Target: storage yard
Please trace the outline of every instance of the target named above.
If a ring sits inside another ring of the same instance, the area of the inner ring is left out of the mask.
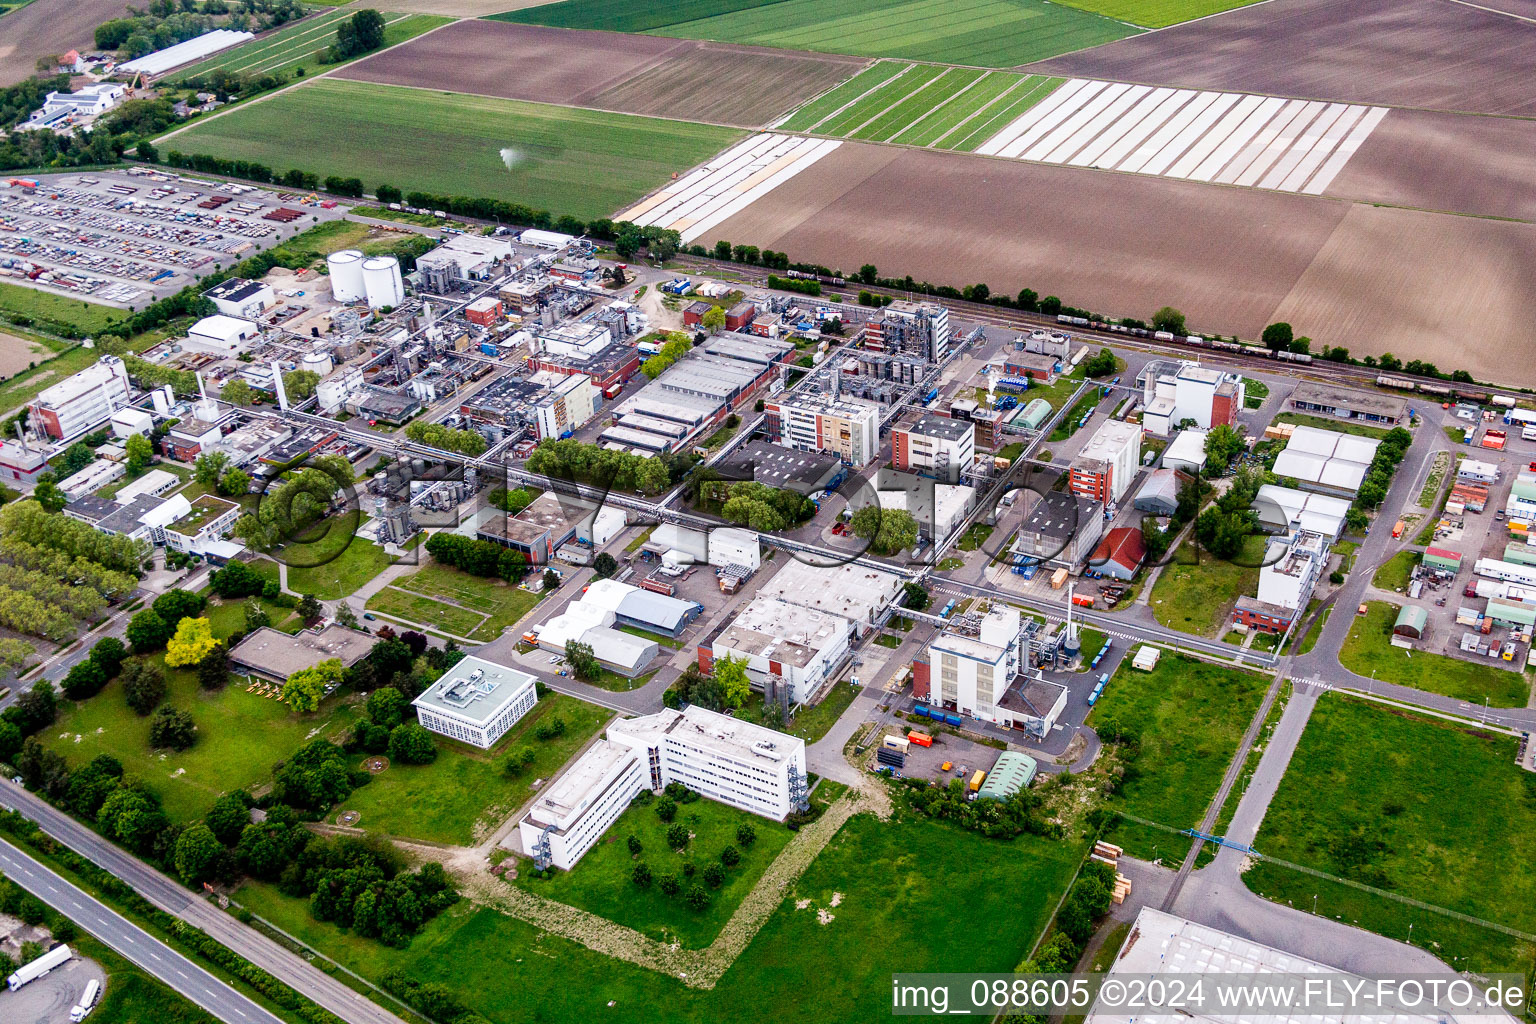
[[[1536,113],[1536,92],[1530,88],[1530,69],[1536,65],[1536,24],[1529,23],[1530,9],[1508,16],[1485,6],[1424,0],[1358,0],[1347,4],[1328,0],[1273,0],[1221,16],[1052,60],[1029,70],[1200,89],[1227,89],[1321,99],[1513,115]]]
[[[579,32],[487,21],[465,21],[454,24],[385,53],[365,59],[334,73],[334,77],[691,120],[747,126],[763,125],[856,72],[865,63],[861,59],[596,32]]]
[[[339,8],[284,26],[207,60],[174,72],[173,79],[202,76],[221,70],[233,75],[248,76],[274,75],[286,76],[301,65],[317,72],[325,69],[316,59],[316,52],[328,46],[335,38],[337,23],[351,16],[355,11]],[[384,47],[393,46],[430,30],[451,23],[445,18],[391,12],[384,14],[385,24]]]
[[[327,220],[341,212],[303,204],[299,195],[245,186],[219,188],[166,173],[99,172],[50,183],[37,190],[10,188],[0,191],[0,280],[83,296],[117,306],[144,305],[146,298],[167,296],[217,268],[230,265],[297,233],[303,226],[273,219],[282,210],[297,210]]]
[[[688,4],[668,4],[655,0],[636,0],[620,5],[597,0],[568,0],[507,13],[497,20],[571,28],[600,29],[798,49],[892,57],[989,67],[1011,67],[1123,38],[1140,31],[1133,25],[1041,0],[955,0],[912,0],[895,7],[875,0],[783,0],[766,4],[760,0],[717,0]]]
[[[435,193],[499,197],[582,218],[604,217],[729,144],[737,134],[726,128],[489,98],[322,78],[192,127],[167,139],[165,147],[286,167],[300,161],[314,173],[348,175],[367,168],[369,188],[381,182]]]

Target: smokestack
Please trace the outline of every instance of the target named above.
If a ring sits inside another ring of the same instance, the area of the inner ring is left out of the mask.
[[[271,364],[274,375],[274,385],[280,409],[284,412],[289,411],[289,403],[283,383],[280,362],[274,359]]]
[[[203,376],[200,371],[196,371],[195,376],[198,386],[199,397],[205,401],[207,398]]]
[[[15,427],[19,442],[25,451],[30,452],[30,448],[19,416],[14,422]]]

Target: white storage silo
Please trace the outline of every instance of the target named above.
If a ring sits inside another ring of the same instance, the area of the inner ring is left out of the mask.
[[[327,263],[333,296],[339,302],[351,302],[364,299],[366,295],[363,267],[365,263],[365,256],[358,250],[340,250],[327,257]]]
[[[328,375],[333,370],[333,362],[329,352],[313,352],[305,355],[301,359],[299,369],[315,373],[322,377]]]
[[[398,260],[394,255],[368,258],[362,264],[362,275],[368,303],[371,308],[391,307],[400,305],[404,298],[403,281]]]

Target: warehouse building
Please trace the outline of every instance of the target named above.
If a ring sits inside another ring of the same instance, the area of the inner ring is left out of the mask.
[[[1110,530],[1094,551],[1088,563],[1089,569],[1104,576],[1123,581],[1130,581],[1146,562],[1147,552],[1141,528],[1122,527]]]
[[[1298,425],[1292,432],[1285,448],[1276,459],[1273,470],[1276,476],[1294,478],[1302,489],[1351,499],[1358,491],[1368,471],[1380,442],[1374,439]]]
[[[1259,488],[1253,506],[1258,516],[1259,524],[1267,532],[1288,534],[1300,529],[1321,534],[1336,542],[1342,536],[1350,506],[1347,499],[1266,483]]]
[[[698,644],[697,655],[699,668],[712,674],[716,660],[727,656],[745,660],[748,676],[756,688],[765,690],[771,677],[788,686],[790,703],[802,703],[812,699],[849,658],[853,623],[834,614],[759,596]]]
[[[1393,426],[1404,420],[1407,412],[1406,402],[1400,398],[1380,393],[1336,386],[1303,380],[1295,388],[1288,400],[1289,407],[1299,413],[1327,416],[1382,426]]]
[[[1196,428],[1187,428],[1178,432],[1164,451],[1161,458],[1162,468],[1176,470],[1192,477],[1198,477],[1204,466],[1206,458],[1205,449],[1209,430]]]
[[[69,441],[108,421],[115,412],[130,404],[131,389],[125,364],[117,356],[105,355],[92,365],[45,389],[29,404],[31,425],[57,441]]]
[[[1103,534],[1104,521],[1097,503],[1069,492],[1050,491],[1043,494],[1028,512],[1015,540],[1012,551],[1015,564],[1040,563],[1062,565],[1073,568],[1087,563]]]
[[[883,407],[877,403],[861,399],[808,395],[804,397],[768,400],[764,406],[764,428],[771,442],[800,451],[823,452],[837,456],[847,465],[862,467],[878,456],[881,450],[880,429]]]
[[[1148,475],[1133,500],[1133,508],[1157,516],[1173,516],[1177,510],[1179,491],[1193,482],[1194,478],[1185,472],[1170,468],[1156,469]]]
[[[669,637],[677,637],[694,621],[703,609],[701,605],[650,591],[611,579],[596,579],[586,587],[581,602],[612,613],[617,624],[623,626],[631,626]]]
[[[250,340],[259,336],[260,332],[257,324],[250,320],[219,314],[201,319],[189,329],[181,347],[187,350],[228,357],[235,356],[247,349]]]
[[[230,278],[203,293],[223,316],[255,321],[265,311],[276,304],[276,294],[270,286],[263,283],[241,278]]]
[[[428,730],[484,750],[489,749],[518,721],[537,704],[536,678],[528,673],[469,656],[464,658],[412,702],[421,725]]]
[[[1139,425],[1111,419],[1104,422],[1071,462],[1069,486],[1073,493],[1106,505],[1119,502],[1129,490],[1139,470],[1142,431]]]
[[[795,559],[791,559],[759,589],[758,596],[775,599],[829,613],[851,621],[862,634],[879,622],[901,592],[904,580],[900,575],[850,563],[831,566],[814,565]]]
[[[717,352],[695,349],[671,366],[641,391],[615,407],[615,424],[602,433],[602,440],[656,452],[680,450],[724,421],[732,413],[752,404],[775,377],[779,358],[786,352],[785,343],[737,335],[722,342]]]
[[[356,630],[333,624],[318,630],[307,629],[291,635],[269,627],[262,627],[253,632],[229,652],[229,662],[248,673],[277,681],[285,681],[289,675],[322,661],[334,659],[340,661],[344,668],[349,668],[368,654],[377,638]]]
[[[1038,763],[1034,758],[1021,752],[1008,750],[1001,753],[976,795],[977,799],[988,799],[1005,800],[1030,786],[1038,771]]]
[[[975,459],[975,428],[973,423],[925,412],[909,424],[896,427],[891,431],[893,468],[898,471],[916,473],[949,484],[956,484],[970,471]]]
[[[535,632],[536,641],[541,648],[559,654],[566,654],[569,643],[577,642],[591,646],[594,657],[607,669],[628,678],[638,677],[661,650],[656,642],[613,628],[618,619],[613,611],[596,603],[579,600],[571,602],[563,613],[544,622]]]
[[[840,459],[827,453],[797,451],[763,441],[753,440],[741,446],[717,466],[725,480],[750,480],[775,488],[784,488],[808,495],[837,488],[844,474],[844,467]]]

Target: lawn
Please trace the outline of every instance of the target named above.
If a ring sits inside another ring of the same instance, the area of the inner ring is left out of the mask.
[[[766,868],[794,834],[783,825],[712,800],[702,799],[678,806],[675,823],[685,825],[694,837],[680,853],[670,849],[665,836],[670,826],[657,816],[655,803],[631,805],[570,872],[556,872],[550,879],[541,880],[529,874],[514,883],[554,900],[572,905],[633,928],[660,941],[675,942],[692,949],[709,945]],[[693,865],[697,882],[707,866],[719,862],[720,852],[729,845],[742,854],[739,864],[726,870],[726,882],[702,913],[690,909],[679,896],[667,897],[655,885],[640,889],[630,878],[637,860],[648,865],[656,878],[673,873],[686,887],[692,882],[684,876],[685,865]],[[757,832],[756,842],[744,847],[737,843],[736,830],[741,823],[750,823]],[[626,843],[629,835],[637,836],[643,847],[640,857],[632,859]]]
[[[1527,932],[1536,932],[1536,799],[1530,776],[1514,765],[1518,739],[1490,734],[1333,693],[1319,699],[1254,843],[1259,852]],[[1270,898],[1309,910],[1315,893],[1319,911],[1402,941],[1412,928],[1412,941],[1465,971],[1531,971],[1532,950],[1501,934],[1262,861],[1243,876],[1248,887]]]
[[[1146,28],[1160,28],[1246,6],[1257,0],[1060,0],[1068,6]]]
[[[1521,672],[1503,670],[1504,662],[1488,658],[1486,665],[1424,651],[1411,651],[1391,646],[1390,637],[1400,606],[1381,601],[1367,602],[1367,615],[1355,617],[1339,655],[1339,661],[1345,668],[1358,674],[1475,703],[1486,701],[1492,707],[1525,707],[1529,696],[1529,687]]]
[[[242,676],[220,691],[212,693],[199,689],[194,670],[167,671],[167,703],[191,713],[198,728],[197,744],[185,752],[153,751],[148,744],[150,717],[138,717],[126,704],[119,681],[111,682],[96,696],[78,703],[61,699],[59,720],[41,735],[46,745],[65,756],[75,767],[104,752],[119,757],[127,772],[160,796],[166,811],[174,821],[185,822],[202,816],[218,796],[238,788],[253,789],[269,781],[272,765],[288,756],[309,739],[321,736],[339,740],[356,718],[355,710],[333,697],[314,715],[298,715],[281,702],[249,692]]]
[[[1152,672],[1139,672],[1124,663],[1110,679],[1087,722],[1104,734],[1112,723],[1139,740],[1139,750],[1108,807],[1178,829],[1199,826],[1268,684],[1264,677],[1165,652]],[[1114,829],[1115,840],[1135,856],[1151,859],[1153,845],[1159,846],[1158,854],[1183,853],[1187,841],[1122,819]]]
[[[939,971],[959,963],[979,972],[1011,972],[1041,933],[1083,854],[1082,844],[1025,837],[1002,843],[931,821],[882,821],[858,814],[844,826],[712,990],[689,989],[676,979],[597,953],[499,913],[462,903],[429,922],[408,948],[399,951],[310,919],[307,902],[284,897],[273,887],[246,884],[234,898],[371,980],[396,969],[419,981],[445,983],[488,1020],[569,1022],[662,1020],[686,1024],[749,1020],[762,1024],[873,1020],[888,1013],[891,971]],[[976,898],[978,877],[1008,894],[1006,899]]]
[[[1276,727],[1293,692],[1292,681],[1286,680],[1265,718],[1235,782],[1219,810],[1210,834],[1217,836],[1225,836],[1262,757],[1264,751]],[[1206,843],[1202,847],[1197,859],[1196,867],[1202,867],[1214,859],[1218,848],[1216,844]]]
[[[1302,639],[1299,650],[1295,653],[1304,654],[1310,653],[1320,637],[1323,628],[1326,624],[1334,606],[1330,605],[1312,624]],[[1315,597],[1309,601],[1303,621],[1311,621],[1319,601]]]
[[[676,4],[653,0],[632,0],[617,4],[600,0],[568,0],[499,15],[500,20],[574,28],[603,29],[816,51],[903,58],[984,67],[1011,67],[1137,34],[1136,27],[1093,13],[1036,0],[907,0],[893,4],[872,0],[697,0]]]
[[[245,605],[249,599],[233,599],[227,600],[212,596],[206,587],[202,593],[209,597],[209,604],[204,617],[209,619],[215,636],[223,638],[245,630]],[[272,627],[288,633],[296,633],[303,626],[294,610],[281,606],[258,596],[257,601],[267,613]]]
[[[1417,501],[1418,506],[1428,509],[1436,507],[1436,501],[1450,465],[1451,452],[1436,452]]]
[[[1269,387],[1261,381],[1244,376],[1243,381],[1245,392],[1245,407],[1251,409],[1261,408],[1270,391]]]
[[[38,327],[46,327],[49,322],[71,326],[88,335],[95,334],[125,317],[127,311],[74,297],[11,284],[0,284],[0,311],[8,317],[25,317],[39,322]],[[101,352],[92,352],[94,358],[99,358]]]
[[[881,633],[873,639],[874,643],[885,648],[894,650],[900,647],[903,642],[903,638],[891,634]]]
[[[1166,627],[1211,638],[1219,637],[1228,627],[1233,604],[1239,596],[1255,594],[1267,537],[1256,534],[1245,538],[1243,549],[1232,561],[1221,560],[1194,545],[1192,537],[1181,544],[1157,578],[1150,596],[1152,610],[1159,623]]]
[[[462,626],[467,621],[460,616],[467,614],[476,616],[479,622],[462,634],[472,640],[487,641],[498,638],[506,628],[514,624],[538,603],[542,597],[500,580],[477,577],[434,562],[409,575],[399,578],[368,602],[369,609],[375,608],[375,599],[383,597],[384,604],[397,603],[402,599],[395,596],[382,597],[392,590],[402,591],[416,614],[438,613]],[[434,622],[440,620],[416,620]]]
[[[1101,399],[1101,392],[1095,388],[1086,393],[1077,403],[1057,424],[1047,439],[1053,442],[1069,439],[1079,428],[1081,423],[1095,410]],[[1035,396],[1031,393],[1026,394],[1032,400]]]
[[[486,620],[484,614],[446,603],[438,598],[413,593],[390,586],[383,589],[367,600],[366,609],[414,625],[429,626],[451,635],[465,638]]]
[[[295,593],[312,594],[322,600],[335,600],[351,595],[394,563],[394,559],[378,545],[353,537],[337,551],[337,544],[348,536],[345,532],[332,530],[339,540],[328,543],[332,534],[313,544],[291,543],[283,549],[282,556],[288,565],[288,589]]]
[[[578,699],[551,692],[541,697],[537,705],[488,752],[437,737],[438,757],[431,765],[416,766],[394,763],[339,806],[335,812],[348,810],[360,812],[359,827],[396,836],[464,846],[481,840],[531,797],[535,781],[552,778],[572,755],[613,717],[611,712]],[[509,749],[526,744],[536,752],[533,763],[513,779],[501,772],[500,757]],[[561,718],[568,724],[564,735],[548,740],[537,740],[532,733],[539,723]]]
[[[996,529],[993,525],[978,522],[973,524],[962,536],[957,543],[959,549],[965,551],[971,551],[979,549],[989,538]]]
[[[356,12],[336,10],[287,25],[176,73],[176,81],[203,76],[221,69],[235,75],[256,77],[267,75],[288,78],[298,67],[317,74],[340,65],[322,65],[315,58],[317,52],[335,41],[337,23],[352,16]],[[453,20],[449,18],[388,12],[384,12],[385,28],[383,47],[393,46]]]
[[[1290,412],[1285,412],[1276,416],[1272,422],[1308,426],[1320,429],[1378,439],[1385,437],[1391,428],[1381,428],[1371,426],[1351,420],[1316,416]]]
[[[165,142],[166,147],[225,158],[254,160],[283,170],[296,164],[319,175],[351,175],[367,167],[370,187],[381,182],[432,193],[495,197],[582,218],[604,217],[721,150],[742,135],[733,129],[516,101],[323,78],[203,122]]]
[[[1409,585],[1413,568],[1419,563],[1421,556],[1415,551],[1404,551],[1397,554],[1380,566],[1373,579],[1374,586],[1380,589],[1395,591],[1406,591]]]

